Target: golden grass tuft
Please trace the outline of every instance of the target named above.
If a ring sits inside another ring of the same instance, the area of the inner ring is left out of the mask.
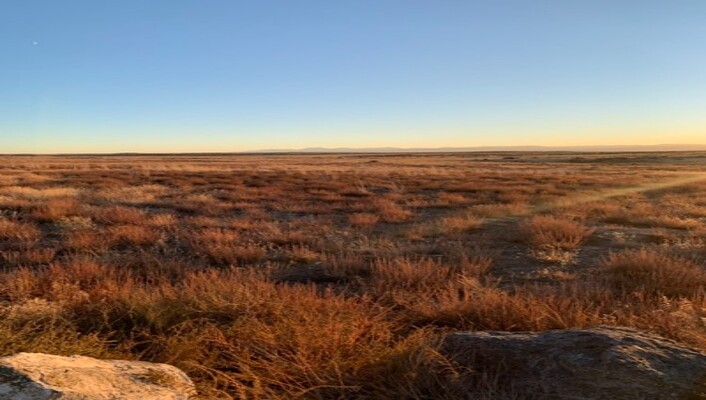
[[[659,295],[685,297],[693,298],[697,296],[705,294],[706,282],[706,268],[682,257],[668,255],[660,252],[642,249],[622,252],[610,255],[602,264],[603,273],[610,284],[617,289],[629,293],[640,293],[650,295]]]
[[[381,198],[375,201],[374,205],[376,209],[376,215],[378,215],[382,221],[390,223],[399,223],[411,218],[413,214],[410,210],[405,209],[393,201],[391,200]]]
[[[6,239],[4,240],[12,239],[27,242],[32,242],[37,240],[40,238],[41,234],[40,230],[33,224],[24,222],[9,220],[0,218],[0,239]]]
[[[75,215],[78,211],[80,203],[79,203],[78,199],[71,197],[60,197],[58,198],[51,198],[38,205],[33,207],[31,214],[35,220],[43,222],[53,222],[69,216]]]
[[[146,216],[144,212],[134,207],[118,206],[114,206],[97,209],[94,219],[106,224],[113,224],[117,225],[124,224],[129,224],[138,225],[146,222]]]
[[[126,225],[111,226],[107,231],[107,242],[113,246],[148,246],[157,244],[161,236],[158,232],[150,228],[142,226]]]
[[[518,228],[518,232],[520,240],[536,249],[554,249],[567,251],[576,249],[594,230],[574,221],[558,218],[551,216],[536,216],[522,222]]]
[[[348,217],[350,224],[355,227],[362,228],[369,228],[375,226],[380,220],[380,216],[370,213],[354,213]]]

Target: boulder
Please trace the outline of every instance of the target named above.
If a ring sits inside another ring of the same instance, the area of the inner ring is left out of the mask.
[[[497,384],[502,387],[510,388],[522,398],[547,399],[579,399],[586,400],[611,399],[615,400],[628,399],[686,399],[691,400],[706,399],[706,354],[660,336],[635,329],[615,327],[599,327],[592,329],[553,330],[539,333],[525,332],[465,332],[451,334],[445,339],[441,351],[459,366],[468,368],[481,374],[490,374],[498,379]]]
[[[47,400],[51,399],[76,400],[187,400],[196,394],[193,383],[181,370],[169,365],[134,361],[112,360],[100,360],[88,357],[78,356],[65,357],[38,353],[21,353],[11,356],[0,358],[0,399],[27,400]]]

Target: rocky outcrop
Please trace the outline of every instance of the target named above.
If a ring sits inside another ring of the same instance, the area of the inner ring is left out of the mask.
[[[66,357],[37,353],[20,353],[9,357],[0,358],[0,399],[27,400],[47,400],[51,399],[78,400],[186,400],[195,394],[194,386],[190,379],[180,370],[170,365],[131,361],[113,360],[102,360],[79,356]]]
[[[627,399],[683,399],[687,400],[706,399],[706,354],[652,334],[633,329],[610,327],[600,327],[592,329],[555,330],[540,333],[484,332],[455,333],[448,336],[441,350],[461,367],[468,367],[480,373],[498,374],[499,386],[511,388],[522,397],[541,399]]]

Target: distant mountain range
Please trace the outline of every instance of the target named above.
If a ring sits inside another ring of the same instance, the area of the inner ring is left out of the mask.
[[[356,148],[346,147],[331,148],[321,147],[314,147],[298,149],[266,149],[250,151],[231,151],[215,152],[211,151],[197,152],[128,152],[106,153],[54,153],[53,155],[74,156],[96,156],[100,155],[109,156],[154,155],[218,155],[241,154],[284,154],[288,153],[303,154],[354,153],[442,153],[465,152],[663,152],[686,151],[706,151],[706,144],[661,144],[657,145],[605,145],[583,146],[493,146],[459,147],[417,148],[385,147]],[[38,156],[43,154],[23,153],[0,153],[0,155],[27,156]],[[46,153],[42,155],[52,155]]]
[[[584,146],[494,146],[460,147],[416,148],[383,147],[365,148],[355,148],[343,147],[335,148],[315,147],[299,149],[266,149],[254,151],[248,151],[243,153],[389,153],[452,152],[550,152],[554,151],[583,152],[644,152],[667,151],[706,151],[706,144],[661,144],[657,145],[606,145]]]

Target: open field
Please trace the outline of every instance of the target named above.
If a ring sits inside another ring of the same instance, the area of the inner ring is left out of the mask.
[[[258,155],[92,156],[0,156],[0,355],[29,351],[165,362],[183,369],[197,384],[203,398],[229,399],[288,398],[521,398],[487,374],[494,366],[480,366],[475,370],[459,369],[435,350],[444,333],[463,330],[543,331],[549,329],[606,325],[637,327],[706,350],[706,153],[533,153]]]

